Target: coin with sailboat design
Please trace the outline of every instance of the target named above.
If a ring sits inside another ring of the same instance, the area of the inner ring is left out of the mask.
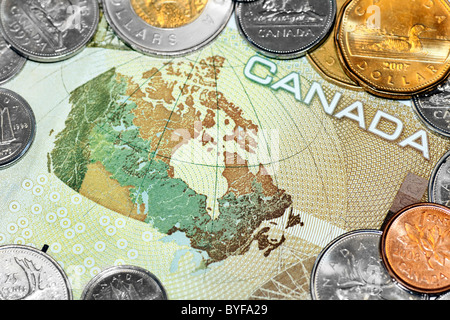
[[[31,146],[34,140],[36,129],[36,122],[34,113],[27,101],[17,93],[5,88],[0,88],[0,169],[8,167],[15,163],[24,156]]]
[[[368,91],[378,96],[399,99],[410,99],[414,94],[418,94],[432,90],[442,81],[446,78],[450,68],[450,4],[444,0],[433,1],[421,0],[409,2],[407,6],[402,0],[381,0],[376,3],[368,0],[351,0],[346,3],[341,11],[337,26],[336,39],[341,61],[348,75]]]
[[[336,16],[336,4],[335,0],[317,0],[313,1],[305,0],[294,1],[290,0],[262,0],[254,2],[241,2],[236,4],[236,21],[239,29],[244,38],[260,53],[273,58],[286,59],[296,58],[302,56],[318,47],[326,38],[332,29]]]

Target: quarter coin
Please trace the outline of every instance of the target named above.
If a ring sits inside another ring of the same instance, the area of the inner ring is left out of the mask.
[[[381,256],[386,267],[393,278],[405,287],[416,292],[431,294],[440,294],[450,289],[450,218],[450,208],[434,203],[421,203],[406,207],[391,218],[383,231],[381,242]]]
[[[220,34],[225,27],[234,9],[234,0],[195,0],[183,1],[179,0],[171,1],[118,0],[103,0],[103,7],[107,21],[121,40],[135,50],[145,54],[160,56],[176,56],[190,53],[204,47]]]
[[[336,17],[336,0],[316,0],[312,1],[306,0],[260,0],[252,2],[241,2],[237,3],[235,12],[237,25],[242,35],[256,50],[262,54],[273,58],[286,59],[301,57],[315,49],[324,41],[331,31]]]
[[[104,270],[95,276],[86,286],[81,297],[82,300],[167,300],[167,295],[160,281],[151,273],[147,270],[136,266],[129,266],[128,265],[111,267]]]
[[[92,38],[96,31],[99,21],[99,6],[97,0],[23,0],[19,1],[13,0],[2,0],[0,4],[0,25],[4,37],[14,50],[31,60],[42,62],[52,62],[67,59],[80,52]]]
[[[447,79],[444,83],[440,85],[432,92],[413,96],[413,105],[417,115],[426,126],[431,130],[445,137],[450,137],[450,79]]]
[[[6,245],[0,247],[0,300],[72,300],[72,292],[69,281],[63,270],[55,260],[45,253],[32,247],[19,245]]]
[[[15,163],[24,156],[31,146],[35,136],[36,130],[36,122],[34,114],[30,106],[25,99],[16,93],[8,89],[0,88],[0,168],[5,168]]]
[[[336,40],[342,65],[349,76],[360,84],[367,91],[377,96],[394,99],[409,99],[414,95],[429,91],[443,81],[447,76],[450,66],[450,3],[445,0],[437,0],[433,1],[425,0],[409,1],[406,5],[404,0],[380,0],[375,2],[371,0],[349,0],[341,10],[337,25]]]
[[[381,235],[381,231],[375,230],[356,230],[344,234],[334,240],[327,245],[318,256],[312,271],[311,278],[311,295],[314,300],[416,300],[427,299],[426,295],[412,293],[403,289],[395,283],[383,265],[380,255],[379,247]]]
[[[428,190],[428,198],[430,202],[437,203],[445,206],[450,207],[450,162],[449,160],[450,156],[450,152],[446,152],[437,163],[434,168],[429,181]]]
[[[0,34],[0,85],[10,80],[18,74],[22,69],[26,62],[26,58],[16,53],[4,39]]]

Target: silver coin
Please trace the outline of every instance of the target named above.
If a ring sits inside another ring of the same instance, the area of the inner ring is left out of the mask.
[[[27,59],[17,53],[13,50],[12,50],[10,45],[9,45],[0,34],[0,85],[10,80],[14,77],[21,71],[27,60]]]
[[[62,268],[55,260],[45,253],[32,247],[19,245],[6,245],[0,247],[0,300],[72,300],[72,290],[68,279]]]
[[[0,24],[4,38],[19,53],[31,60],[42,62],[49,62],[60,61],[71,57],[81,51],[93,37],[99,22],[99,7],[98,0],[1,0],[0,7]]]
[[[437,203],[446,206],[450,206],[450,160],[449,162],[450,155],[450,151],[443,156],[441,158],[435,166],[429,180],[428,191],[428,197],[430,202]]]
[[[431,130],[443,136],[450,137],[450,79],[447,79],[446,81],[431,92],[419,95],[413,97],[413,105],[416,113],[424,124]]]
[[[447,292],[437,297],[436,300],[450,300],[450,292]]]
[[[429,299],[426,295],[415,294],[405,290],[395,283],[384,266],[379,251],[379,246],[382,232],[377,230],[356,230],[342,235],[334,240],[319,254],[314,265],[311,277],[311,295],[314,300],[416,300]]]
[[[134,8],[130,0],[103,0],[103,8],[107,21],[121,40],[135,50],[145,54],[165,57],[183,55],[193,52],[205,46],[218,36],[225,27],[232,14],[234,7],[233,0],[208,0],[205,6],[197,18],[189,23],[176,27],[158,27],[150,24],[137,14],[137,8]],[[189,9],[184,7],[189,2],[183,3],[180,1],[173,1],[167,4],[182,6],[184,11]],[[162,9],[157,12],[162,15]]]
[[[81,296],[81,300],[167,300],[167,295],[162,285],[156,277],[146,269],[134,266],[116,266],[104,270],[95,276],[86,286]]]
[[[33,143],[36,131],[36,122],[34,114],[30,106],[24,98],[12,91],[4,88],[0,88],[0,169],[11,166],[23,157],[29,149]]]
[[[246,3],[242,2],[236,5],[236,20],[238,28],[245,39],[259,52],[264,55],[274,58],[285,59],[296,58],[302,56],[318,47],[327,37],[332,30],[336,16],[337,7],[335,0],[258,0],[260,1]]]

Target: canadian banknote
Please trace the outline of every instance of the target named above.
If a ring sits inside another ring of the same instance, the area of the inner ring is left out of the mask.
[[[19,76],[4,86],[23,96],[33,108],[37,121],[37,134],[31,149],[20,162],[0,172],[0,244],[20,243],[40,248],[48,244],[48,253],[62,265],[71,282],[75,299],[79,298],[86,283],[100,271],[110,266],[125,264],[141,266],[155,274],[164,286],[170,299],[309,299],[309,275],[316,256],[324,246],[336,237],[350,230],[380,227],[405,177],[411,173],[427,179],[437,161],[449,149],[448,141],[427,130],[416,117],[410,103],[376,98],[366,93],[348,90],[325,82],[305,58],[283,61],[265,58],[254,51],[239,34],[232,19],[226,29],[211,45],[187,56],[167,59],[145,56],[129,49],[116,38],[103,18],[96,37],[82,53],[64,62],[45,64],[28,62]]]

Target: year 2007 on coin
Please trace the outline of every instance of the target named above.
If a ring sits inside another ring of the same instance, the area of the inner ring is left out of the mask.
[[[188,306],[183,306],[181,309],[181,315],[205,315],[209,317],[212,317],[219,314],[224,315],[266,315],[268,312],[268,306],[264,304],[261,305],[257,304],[226,304],[223,306],[199,306],[188,304]]]

